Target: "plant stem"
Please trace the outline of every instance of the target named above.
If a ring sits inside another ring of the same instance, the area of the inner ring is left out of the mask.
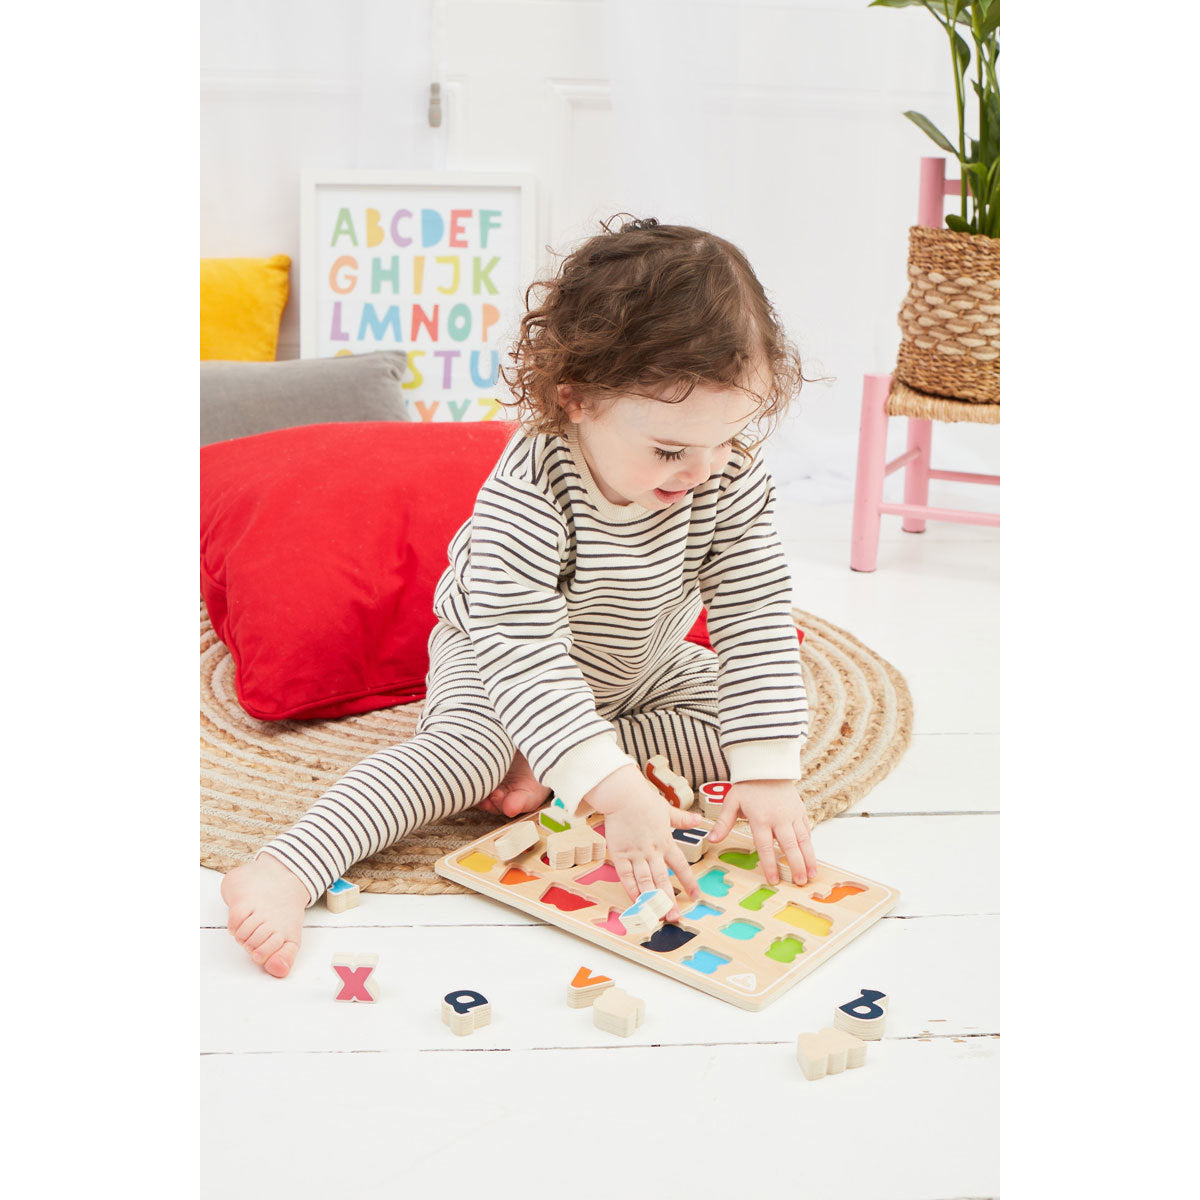
[[[983,48],[973,22],[972,27],[972,37],[975,45],[979,91],[978,96],[979,118],[978,126],[979,142],[979,160],[982,164],[984,152],[983,142],[985,93],[984,82],[985,73]],[[982,234],[987,227],[988,214],[986,210],[987,195],[975,196],[975,210],[976,216],[975,231]]]
[[[962,220],[967,221],[967,206],[968,186],[965,168],[966,156],[965,141],[963,81],[958,68],[954,26],[959,4],[955,1],[953,13],[948,20],[944,20],[927,0],[923,0],[923,5],[945,29],[949,40],[952,66],[954,74],[955,92],[958,122],[960,175],[960,209]]]

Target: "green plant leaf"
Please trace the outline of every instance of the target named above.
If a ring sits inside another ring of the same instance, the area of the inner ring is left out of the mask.
[[[981,40],[990,36],[999,28],[1000,20],[1000,0],[977,0],[983,16],[980,26]]]
[[[958,33],[954,32],[956,68],[960,77],[965,77],[970,65],[971,59],[970,47],[964,38]]]
[[[957,214],[947,214],[945,219],[947,227],[954,231],[960,232],[971,233],[976,232],[970,223]]]
[[[996,159],[988,170],[985,188],[986,199],[989,209],[993,204],[998,204],[1000,188],[1000,160]]]
[[[903,115],[909,119],[931,138],[937,145],[958,160],[958,151],[931,121],[921,114],[913,111],[906,111]]]
[[[972,194],[978,199],[982,199],[986,196],[987,178],[988,169],[984,164],[976,162],[963,164],[964,173],[969,180]]]
[[[981,106],[980,114],[981,132],[981,160],[987,162],[998,161],[1000,154],[1000,103],[998,93],[989,90],[985,104]]]

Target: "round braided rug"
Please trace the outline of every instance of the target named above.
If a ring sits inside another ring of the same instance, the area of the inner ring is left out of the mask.
[[[248,860],[266,842],[299,819],[322,792],[372,751],[409,739],[415,733],[421,702],[333,720],[262,722],[250,717],[236,700],[233,659],[215,634],[201,603],[200,644],[200,769],[201,865],[224,872]],[[909,745],[913,702],[902,675],[843,629],[793,608],[796,624],[805,631],[801,654],[810,710],[810,735],[802,753],[800,790],[813,823],[845,810],[887,775]],[[503,818],[473,809],[414,831],[401,842],[352,867],[346,877],[367,891],[390,893],[456,893],[468,890],[434,874],[434,860],[505,822]]]

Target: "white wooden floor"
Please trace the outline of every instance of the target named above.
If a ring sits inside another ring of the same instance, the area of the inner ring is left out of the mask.
[[[898,518],[885,518],[877,572],[865,576],[848,570],[850,505],[787,505],[778,519],[792,561],[796,604],[850,630],[904,673],[915,699],[912,747],[891,775],[851,811],[815,828],[817,857],[899,887],[903,898],[892,913],[762,1013],[746,1013],[482,897],[365,896],[360,907],[340,916],[310,909],[298,966],[285,982],[263,975],[226,934],[216,872],[200,871],[203,1196],[323,1198],[349,1187],[414,1195],[444,1193],[734,1197],[751,1191],[835,1200],[942,1200],[999,1195],[999,748],[998,531],[933,523],[923,535],[903,534]],[[809,1083],[795,1064],[796,1034],[830,1023],[834,1008],[864,986],[891,996],[886,1038],[870,1048],[865,1068]],[[566,1007],[565,982],[583,962],[646,1000],[646,1023],[627,1041],[595,1030],[590,1012]],[[329,960],[335,951],[378,952],[382,1001],[376,1006],[334,1004]],[[492,1001],[493,1023],[470,1037],[456,1038],[439,1020],[440,997],[459,987],[481,990]],[[976,507],[980,491],[934,485],[933,503]]]

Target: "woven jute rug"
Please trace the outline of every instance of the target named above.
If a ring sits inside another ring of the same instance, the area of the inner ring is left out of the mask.
[[[224,872],[250,859],[263,844],[296,821],[333,782],[373,751],[413,736],[423,704],[417,703],[334,720],[262,722],[250,717],[236,701],[232,656],[216,636],[201,603],[200,642],[200,773],[201,865]],[[904,679],[894,668],[844,630],[796,608],[792,616],[805,635],[800,652],[810,708],[810,735],[803,752],[801,792],[813,823],[845,810],[887,775],[906,749],[912,732],[912,700]],[[434,874],[434,860],[505,822],[503,818],[474,809],[415,831],[396,845],[352,867],[346,877],[367,891],[390,893],[457,893],[467,890]]]

